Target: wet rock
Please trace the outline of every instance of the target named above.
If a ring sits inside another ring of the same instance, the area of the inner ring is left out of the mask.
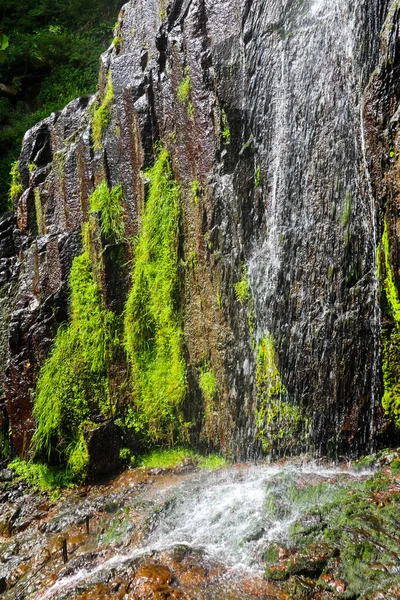
[[[120,457],[120,451],[122,447],[122,434],[120,428],[115,425],[112,421],[108,421],[97,426],[85,430],[84,434],[89,456],[88,475],[91,480],[95,480],[110,474],[115,473],[120,469],[123,463]]]
[[[180,575],[179,580],[182,585],[191,587],[196,588],[206,583],[206,573],[205,569],[200,566],[193,566],[187,571]]]
[[[3,482],[8,482],[13,481],[15,474],[13,470],[9,469],[3,469],[1,470],[0,471],[0,481]]]
[[[246,579],[242,582],[241,587],[242,591],[249,596],[257,598],[268,598],[279,600],[291,600],[291,596],[286,592],[280,589],[276,586],[266,581],[254,578],[255,579]]]
[[[151,582],[158,585],[163,584],[168,584],[172,582],[173,576],[171,572],[167,567],[157,564],[152,564],[148,565],[144,565],[139,568],[136,573],[135,580],[138,585],[144,582]]]

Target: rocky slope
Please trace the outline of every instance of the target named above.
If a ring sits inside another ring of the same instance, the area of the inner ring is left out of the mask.
[[[398,19],[397,2],[341,3],[301,0],[282,3],[258,0],[137,0],[122,7],[112,47],[101,57],[98,96],[78,99],[25,134],[16,182],[15,217],[6,214],[0,222],[1,345],[0,378],[5,427],[10,420],[13,443],[19,455],[26,457],[35,426],[32,410],[38,374],[49,353],[58,326],[69,318],[69,276],[73,259],[82,252],[81,230],[84,223],[91,222],[90,257],[104,307],[118,317],[124,312],[151,183],[144,171],[154,163],[161,147],[166,150],[180,196],[175,249],[177,257],[173,301],[185,368],[185,393],[179,408],[179,422],[192,442],[218,448],[230,456],[250,457],[261,452],[300,452],[357,453],[383,440],[393,443],[399,408],[392,386],[397,380],[397,318],[399,257],[396,219]],[[123,237],[104,234],[105,210],[91,210],[90,195],[105,180],[110,190],[122,187]],[[134,369],[122,350],[106,367],[108,384],[116,407],[133,402],[126,374]],[[380,286],[376,264],[382,264]],[[381,328],[386,332],[381,350]],[[390,250],[385,251],[386,230]]]

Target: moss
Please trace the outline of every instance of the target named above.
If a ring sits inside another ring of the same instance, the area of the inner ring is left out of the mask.
[[[200,185],[198,180],[193,180],[191,184],[192,197],[195,204],[198,205],[198,202],[200,194]]]
[[[114,101],[114,93],[112,81],[111,70],[108,75],[106,92],[103,100],[99,106],[95,109],[91,123],[92,135],[92,139],[94,150],[97,151],[101,149],[102,145],[102,140],[104,132],[110,121],[110,111]]]
[[[304,424],[304,419],[299,408],[285,401],[286,391],[280,376],[272,337],[269,333],[259,344],[257,357],[256,376],[257,401],[256,418],[257,434],[262,443],[264,450],[269,452],[279,445],[279,442],[285,438],[289,438],[287,445],[293,444],[292,438],[297,439]]]
[[[191,85],[190,80],[189,69],[190,68],[186,67],[184,73],[184,77],[181,82],[178,88],[177,93],[177,97],[179,102],[187,106],[188,113],[190,117],[193,117],[194,111],[193,104],[191,98]]]
[[[215,454],[204,456],[198,454],[190,448],[180,447],[167,450],[154,450],[138,459],[139,466],[147,468],[175,468],[187,462],[197,465],[202,469],[207,470],[215,470],[223,467],[228,464],[225,458]]]
[[[216,470],[224,467],[229,464],[227,460],[223,457],[215,454],[213,454],[206,456],[198,456],[198,463],[200,468],[210,471]]]
[[[36,218],[37,227],[38,235],[40,235],[45,234],[45,230],[43,222],[42,208],[41,201],[41,197],[39,188],[35,188],[34,191],[34,198]]]
[[[255,186],[256,187],[260,187],[261,183],[261,170],[259,166],[258,166],[256,170],[255,177],[255,182],[254,180]]]
[[[123,241],[125,229],[123,209],[121,205],[123,195],[121,186],[119,185],[109,190],[107,183],[104,179],[97,187],[89,199],[90,208],[91,212],[100,211],[101,227],[101,231],[104,237],[109,240],[112,239],[117,243]]]
[[[241,305],[247,305],[248,313],[247,319],[250,333],[253,340],[254,328],[254,304],[248,276],[248,272],[245,266],[242,270],[242,277],[240,281],[235,284],[235,292],[237,300],[239,301]]]
[[[290,558],[280,560],[273,549],[267,548],[266,554],[268,570],[266,574],[269,579],[289,579],[282,587],[288,594],[298,580],[295,576],[310,577],[311,597],[319,597],[319,589],[328,580],[342,580],[345,584],[347,598],[354,597],[371,598],[389,582],[396,581],[399,549],[398,522],[400,515],[400,495],[392,492],[393,482],[380,472],[369,479],[328,481],[312,485],[299,485],[298,475],[285,472],[275,477],[267,485],[267,514],[273,521],[277,518],[292,521],[287,542],[291,548]],[[386,494],[384,502],[378,502],[382,494]]]
[[[218,393],[218,389],[217,382],[215,375],[209,364],[206,362],[200,370],[199,379],[199,386],[203,396],[205,403],[206,412],[206,416],[210,416],[214,409],[214,403]]]
[[[11,183],[9,191],[9,208],[13,207],[14,203],[23,191],[23,187],[21,181],[20,173],[19,168],[18,161],[15,161],[11,167],[10,173],[11,179]]]
[[[391,464],[390,466],[391,472],[394,475],[396,475],[400,474],[400,459],[395,459]]]
[[[84,476],[87,462],[87,454],[82,436],[85,423],[94,414],[101,414],[107,417],[111,415],[111,402],[107,372],[107,366],[118,343],[118,321],[114,314],[105,309],[100,292],[94,277],[90,256],[90,246],[91,224],[87,223],[84,228],[84,248],[82,254],[74,258],[69,279],[71,294],[71,322],[67,325],[61,325],[57,332],[53,348],[40,372],[37,384],[34,412],[37,428],[33,437],[32,446],[36,456],[46,456],[51,460],[58,460],[77,476]]]
[[[227,115],[224,109],[221,110],[222,125],[222,129],[221,134],[223,145],[227,145],[230,143],[231,139],[231,134],[228,120]]]
[[[173,177],[167,150],[161,147],[155,165],[145,173],[150,182],[148,196],[141,222],[141,229],[136,246],[131,289],[125,309],[125,326],[126,346],[131,366],[134,401],[134,406],[127,417],[127,424],[146,433],[150,441],[170,444],[185,437],[185,427],[182,414],[182,404],[186,394],[186,366],[182,353],[183,332],[182,317],[179,306],[178,253],[180,216],[181,212],[179,188]]]
[[[60,187],[62,188],[64,183],[65,173],[65,150],[60,150],[54,154],[55,163],[58,171]]]
[[[352,213],[352,199],[351,194],[349,191],[346,195],[342,210],[341,223],[342,228],[345,229],[348,227]]]
[[[16,472],[16,480],[22,480],[27,482],[35,489],[39,491],[53,491],[61,488],[70,487],[73,483],[73,476],[71,472],[44,464],[23,461],[18,458],[16,458],[7,466]]]
[[[382,400],[382,404],[385,411],[399,428],[400,424],[400,305],[398,293],[393,274],[390,262],[390,256],[389,237],[387,223],[385,219],[383,233],[381,243],[377,251],[378,274],[383,284],[383,291],[385,295],[387,308],[393,320],[393,327],[391,331],[385,330],[382,331],[383,344],[383,351],[382,366],[384,386],[384,394]]]

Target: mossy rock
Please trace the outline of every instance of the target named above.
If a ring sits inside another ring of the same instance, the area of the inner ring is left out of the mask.
[[[268,581],[277,582],[287,580],[290,574],[287,571],[287,564],[273,565],[269,567],[265,570],[265,579]]]

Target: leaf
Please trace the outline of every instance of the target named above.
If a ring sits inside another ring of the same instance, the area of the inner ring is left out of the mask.
[[[9,41],[8,37],[4,34],[0,34],[0,51],[4,51],[9,45]]]

